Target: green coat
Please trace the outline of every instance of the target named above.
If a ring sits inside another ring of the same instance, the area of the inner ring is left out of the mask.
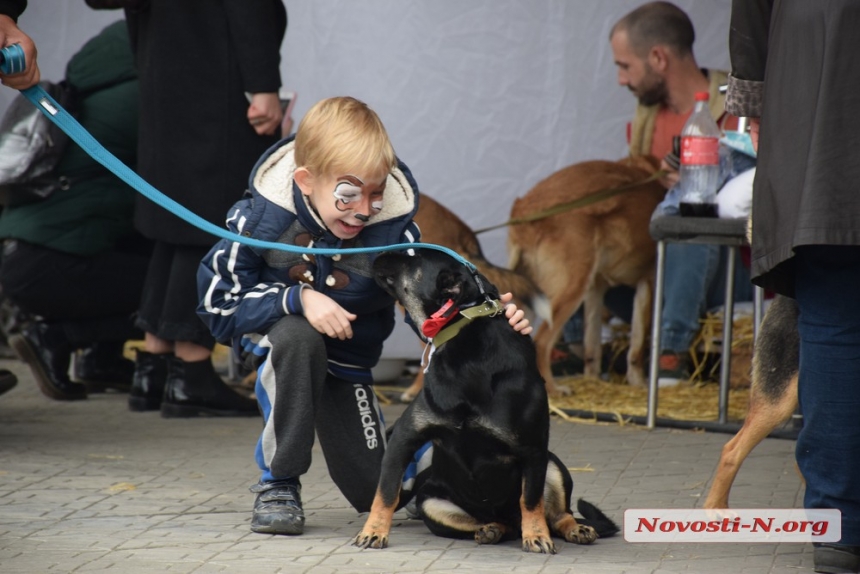
[[[82,180],[66,190],[58,190],[45,200],[21,206],[5,208],[0,216],[0,238],[15,238],[68,253],[86,256],[92,256],[112,249],[118,240],[133,233],[134,191],[109,172]],[[134,169],[136,156],[138,115],[138,84],[125,21],[121,20],[107,27],[74,55],[67,66],[66,79],[80,91],[98,90],[84,96],[79,103],[79,121],[99,142],[126,164]],[[58,173],[73,177],[77,173],[94,171],[98,165],[78,146],[71,142],[58,167]]]

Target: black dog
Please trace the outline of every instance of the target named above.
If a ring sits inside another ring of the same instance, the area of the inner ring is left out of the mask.
[[[425,524],[437,535],[449,537],[473,537],[480,544],[494,543],[521,534],[524,552],[555,553],[552,534],[581,545],[618,532],[617,526],[593,506],[580,500],[579,509],[595,526],[577,522],[569,508],[573,482],[565,465],[548,450],[549,428],[548,400],[544,382],[537,369],[534,346],[530,338],[515,332],[505,317],[494,286],[451,257],[436,250],[421,250],[415,255],[383,254],[374,263],[375,280],[404,306],[411,318],[436,345],[426,372],[425,387],[395,424],[383,461],[378,489],[364,529],[353,540],[358,547],[386,548],[393,514],[398,505],[402,476],[412,456],[427,441],[434,442],[430,477],[417,490],[417,504]]]

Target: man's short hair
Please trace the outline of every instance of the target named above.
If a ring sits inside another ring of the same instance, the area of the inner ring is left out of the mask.
[[[295,140],[295,159],[297,167],[304,167],[317,177],[337,176],[355,172],[386,174],[394,168],[396,161],[395,153],[385,128],[377,114],[363,102],[351,97],[334,97],[319,101],[306,113],[298,127]]]
[[[630,47],[638,56],[644,58],[650,49],[656,45],[664,45],[675,51],[678,56],[684,57],[692,54],[692,50],[695,39],[695,32],[691,20],[685,12],[670,2],[657,1],[642,5],[629,13],[616,23],[610,34],[610,39],[618,31],[626,31]]]

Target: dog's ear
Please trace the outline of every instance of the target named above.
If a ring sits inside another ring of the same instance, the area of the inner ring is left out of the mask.
[[[436,302],[440,305],[449,299],[453,299],[455,303],[460,303],[463,290],[463,278],[461,274],[454,270],[445,267],[438,274],[436,280]]]
[[[437,303],[442,304],[450,298],[458,305],[465,302],[472,302],[479,298],[480,292],[474,279],[465,267],[459,266],[456,268],[446,268],[440,271],[437,277]],[[486,285],[492,287],[490,283],[486,281]]]

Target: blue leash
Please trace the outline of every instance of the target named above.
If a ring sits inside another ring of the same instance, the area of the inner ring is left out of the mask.
[[[236,234],[207,221],[156,189],[109,152],[45,91],[38,84],[20,91],[25,97],[94,159],[134,189],[152,201],[194,226],[214,236],[262,249],[271,249],[302,254],[324,255],[351,254],[427,248],[442,251],[465,265],[474,273],[477,267],[452,250],[440,245],[424,243],[401,243],[387,246],[337,249],[329,248],[309,248],[264,241]],[[16,43],[0,50],[0,72],[7,75],[19,73],[25,69],[24,50]]]

